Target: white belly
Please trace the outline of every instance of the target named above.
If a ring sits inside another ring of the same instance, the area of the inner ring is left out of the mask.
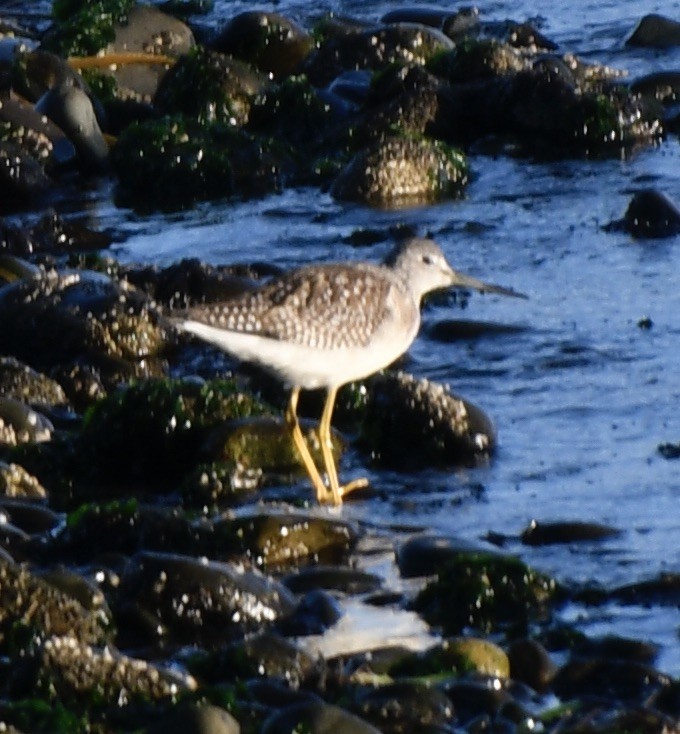
[[[389,329],[381,330],[367,347],[331,349],[320,349],[276,340],[257,335],[220,329],[200,322],[187,320],[179,324],[180,328],[191,333],[242,360],[257,364],[277,377],[287,385],[310,389],[337,386],[366,377],[389,365],[408,349],[417,331],[418,322],[406,333],[396,333]]]

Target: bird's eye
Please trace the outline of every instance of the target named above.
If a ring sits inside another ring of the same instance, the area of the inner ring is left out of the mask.
[[[424,264],[430,265],[434,264],[434,260],[432,256],[427,254],[426,254],[422,256],[422,260]]]

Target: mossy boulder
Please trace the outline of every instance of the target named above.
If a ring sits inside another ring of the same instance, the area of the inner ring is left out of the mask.
[[[187,208],[196,202],[234,196],[256,196],[276,190],[281,182],[287,151],[270,139],[257,138],[231,126],[217,124],[206,126],[178,117],[170,116],[131,125],[122,133],[111,153],[111,162],[119,181],[118,200],[139,210],[174,210]]]
[[[436,580],[429,583],[416,598],[414,605],[430,624],[440,627],[445,635],[460,634],[464,629],[469,628],[485,633],[508,630],[524,632],[531,621],[545,620],[549,616],[551,604],[557,600],[559,588],[555,580],[530,568],[517,558],[506,556],[474,554],[464,554],[448,562],[440,571]]]
[[[197,120],[201,123],[221,122],[233,125],[241,125],[247,123],[252,98],[264,89],[268,81],[266,76],[258,73],[245,63],[202,47],[197,47],[188,54],[184,56],[165,74],[154,99],[154,105],[163,114],[180,114]]]

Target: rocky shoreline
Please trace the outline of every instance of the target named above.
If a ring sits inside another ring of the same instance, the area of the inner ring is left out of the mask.
[[[680,727],[680,682],[655,668],[657,649],[640,639],[586,637],[560,616],[567,605],[678,605],[680,576],[665,572],[650,581],[604,589],[594,580],[580,586],[539,572],[504,550],[505,537],[471,543],[418,528],[381,527],[312,506],[298,457],[280,418],[284,395],[263,376],[177,334],[166,316],[174,309],[243,292],[274,272],[273,267],[212,267],[189,259],[163,269],[123,265],[105,254],[109,238],[48,212],[28,228],[0,219],[0,730],[14,732],[376,732],[673,732]],[[619,73],[562,51],[527,23],[487,23],[474,12],[395,11],[372,26],[329,17],[309,30],[276,13],[242,13],[218,30],[129,2],[89,4],[60,0],[48,29],[34,30],[0,22],[1,39],[14,50],[0,65],[0,212],[39,211],[70,187],[108,176],[116,180],[117,200],[141,211],[184,209],[201,200],[258,196],[287,186],[315,184],[341,201],[388,207],[460,197],[472,175],[466,152],[489,149],[500,155],[605,157],[656,143],[674,124],[675,76],[655,75],[629,83]],[[426,467],[465,467],[493,461],[497,435],[489,415],[442,384],[416,378],[397,367],[341,392],[335,450],[352,461],[403,473]],[[433,631],[429,643],[416,650],[398,643],[325,654],[309,642],[339,626],[352,603],[385,615],[407,613]],[[680,215],[669,197],[652,190],[634,197],[618,226],[638,237],[676,234]],[[604,525],[574,522],[531,525],[519,539],[527,546],[600,541],[619,531]],[[676,23],[647,15],[627,41],[652,47],[680,42]],[[376,548],[389,564],[398,585],[369,570]],[[436,339],[449,340],[468,325],[440,324]],[[369,487],[356,499],[380,501],[381,487]],[[304,427],[313,444],[315,425]]]

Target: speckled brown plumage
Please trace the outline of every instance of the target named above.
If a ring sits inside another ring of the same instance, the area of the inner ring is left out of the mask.
[[[395,289],[403,295],[407,288],[397,275],[383,269],[363,263],[359,266],[343,265],[328,265],[294,270],[260,289],[218,304],[195,307],[188,312],[189,318],[223,329],[254,334],[290,343],[322,349],[368,346],[372,337],[387,315],[390,290]]]

